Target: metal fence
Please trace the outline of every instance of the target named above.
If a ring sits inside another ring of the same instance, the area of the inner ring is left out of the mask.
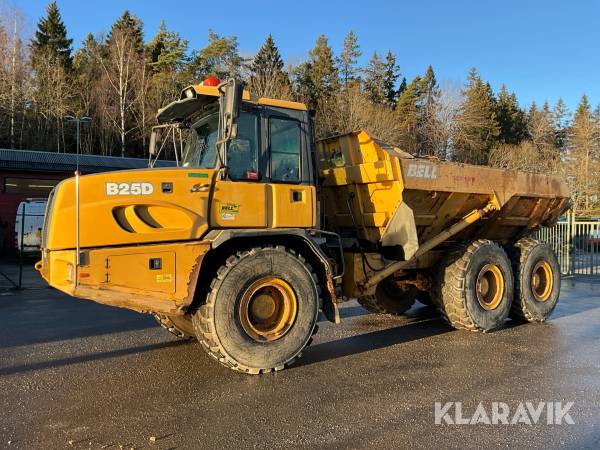
[[[559,221],[554,227],[540,229],[537,234],[537,238],[551,245],[557,254],[561,268],[562,273],[566,275],[600,275],[600,221],[592,220],[578,220],[573,214],[568,214],[565,219]]]

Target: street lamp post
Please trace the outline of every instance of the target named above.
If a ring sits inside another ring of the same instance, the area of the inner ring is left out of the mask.
[[[65,116],[64,119],[70,122],[76,122],[76,143],[77,165],[77,171],[78,169],[78,163],[80,151],[80,123],[87,123],[91,122],[91,118],[86,116],[80,117],[69,116]]]
[[[78,287],[79,267],[81,262],[80,253],[80,231],[79,208],[79,178],[80,174],[79,167],[80,141],[80,123],[89,123],[92,119],[86,116],[82,117],[64,116],[65,120],[76,123],[76,160],[75,183],[75,197],[76,243],[75,274],[75,286]]]

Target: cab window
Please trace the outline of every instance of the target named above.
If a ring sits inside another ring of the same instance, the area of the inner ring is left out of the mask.
[[[189,130],[182,160],[183,167],[214,168],[216,163],[216,146],[218,131],[218,114],[211,114],[195,123]]]
[[[258,171],[259,133],[258,124],[259,122],[258,115],[246,112],[241,114],[237,121],[237,134],[236,138],[229,141],[227,149],[227,162],[229,177],[233,180],[260,180],[260,175]]]
[[[270,144],[271,166],[271,180],[290,183],[296,183],[300,181],[300,165],[301,143],[300,123],[295,120],[273,117],[269,119]]]

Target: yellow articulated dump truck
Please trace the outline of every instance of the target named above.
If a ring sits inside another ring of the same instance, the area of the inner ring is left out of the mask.
[[[43,228],[42,260],[35,266],[51,286],[79,298],[153,314],[164,327],[181,338],[196,338],[210,356],[233,370],[254,374],[282,369],[298,358],[315,333],[319,311],[330,321],[339,323],[338,304],[353,297],[371,313],[402,314],[418,301],[436,308],[454,328],[485,332],[501,328],[508,317],[538,323],[549,317],[559,298],[560,270],[553,249],[529,236],[541,226],[553,224],[570,203],[567,187],[560,178],[413,157],[361,130],[315,142],[312,113],[302,103],[251,97],[238,82],[209,79],[183,91],[180,99],[159,110],[149,152],[157,158],[166,142],[178,149],[178,167],[122,171],[82,176],[63,181],[51,192]]]

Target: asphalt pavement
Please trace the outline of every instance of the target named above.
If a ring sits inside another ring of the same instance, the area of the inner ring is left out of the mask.
[[[356,448],[600,448],[600,279],[580,278],[563,280],[561,301],[551,321],[541,325],[523,325],[509,322],[507,328],[491,334],[466,333],[449,328],[428,307],[414,306],[405,318],[368,314],[354,301],[343,305],[341,326],[322,321],[315,340],[297,365],[278,373],[255,377],[233,372],[211,360],[195,342],[179,341],[155,324],[150,316],[73,299],[44,286],[0,294],[0,449],[87,449]],[[526,401],[534,407],[560,402],[563,408],[573,401],[567,412],[573,423],[547,424],[546,418],[530,425],[524,419],[515,424],[448,424],[456,419],[456,403],[436,425],[435,404],[442,408],[460,401],[463,415],[473,418],[480,402],[489,415],[494,403],[504,403],[510,410],[510,420]]]

